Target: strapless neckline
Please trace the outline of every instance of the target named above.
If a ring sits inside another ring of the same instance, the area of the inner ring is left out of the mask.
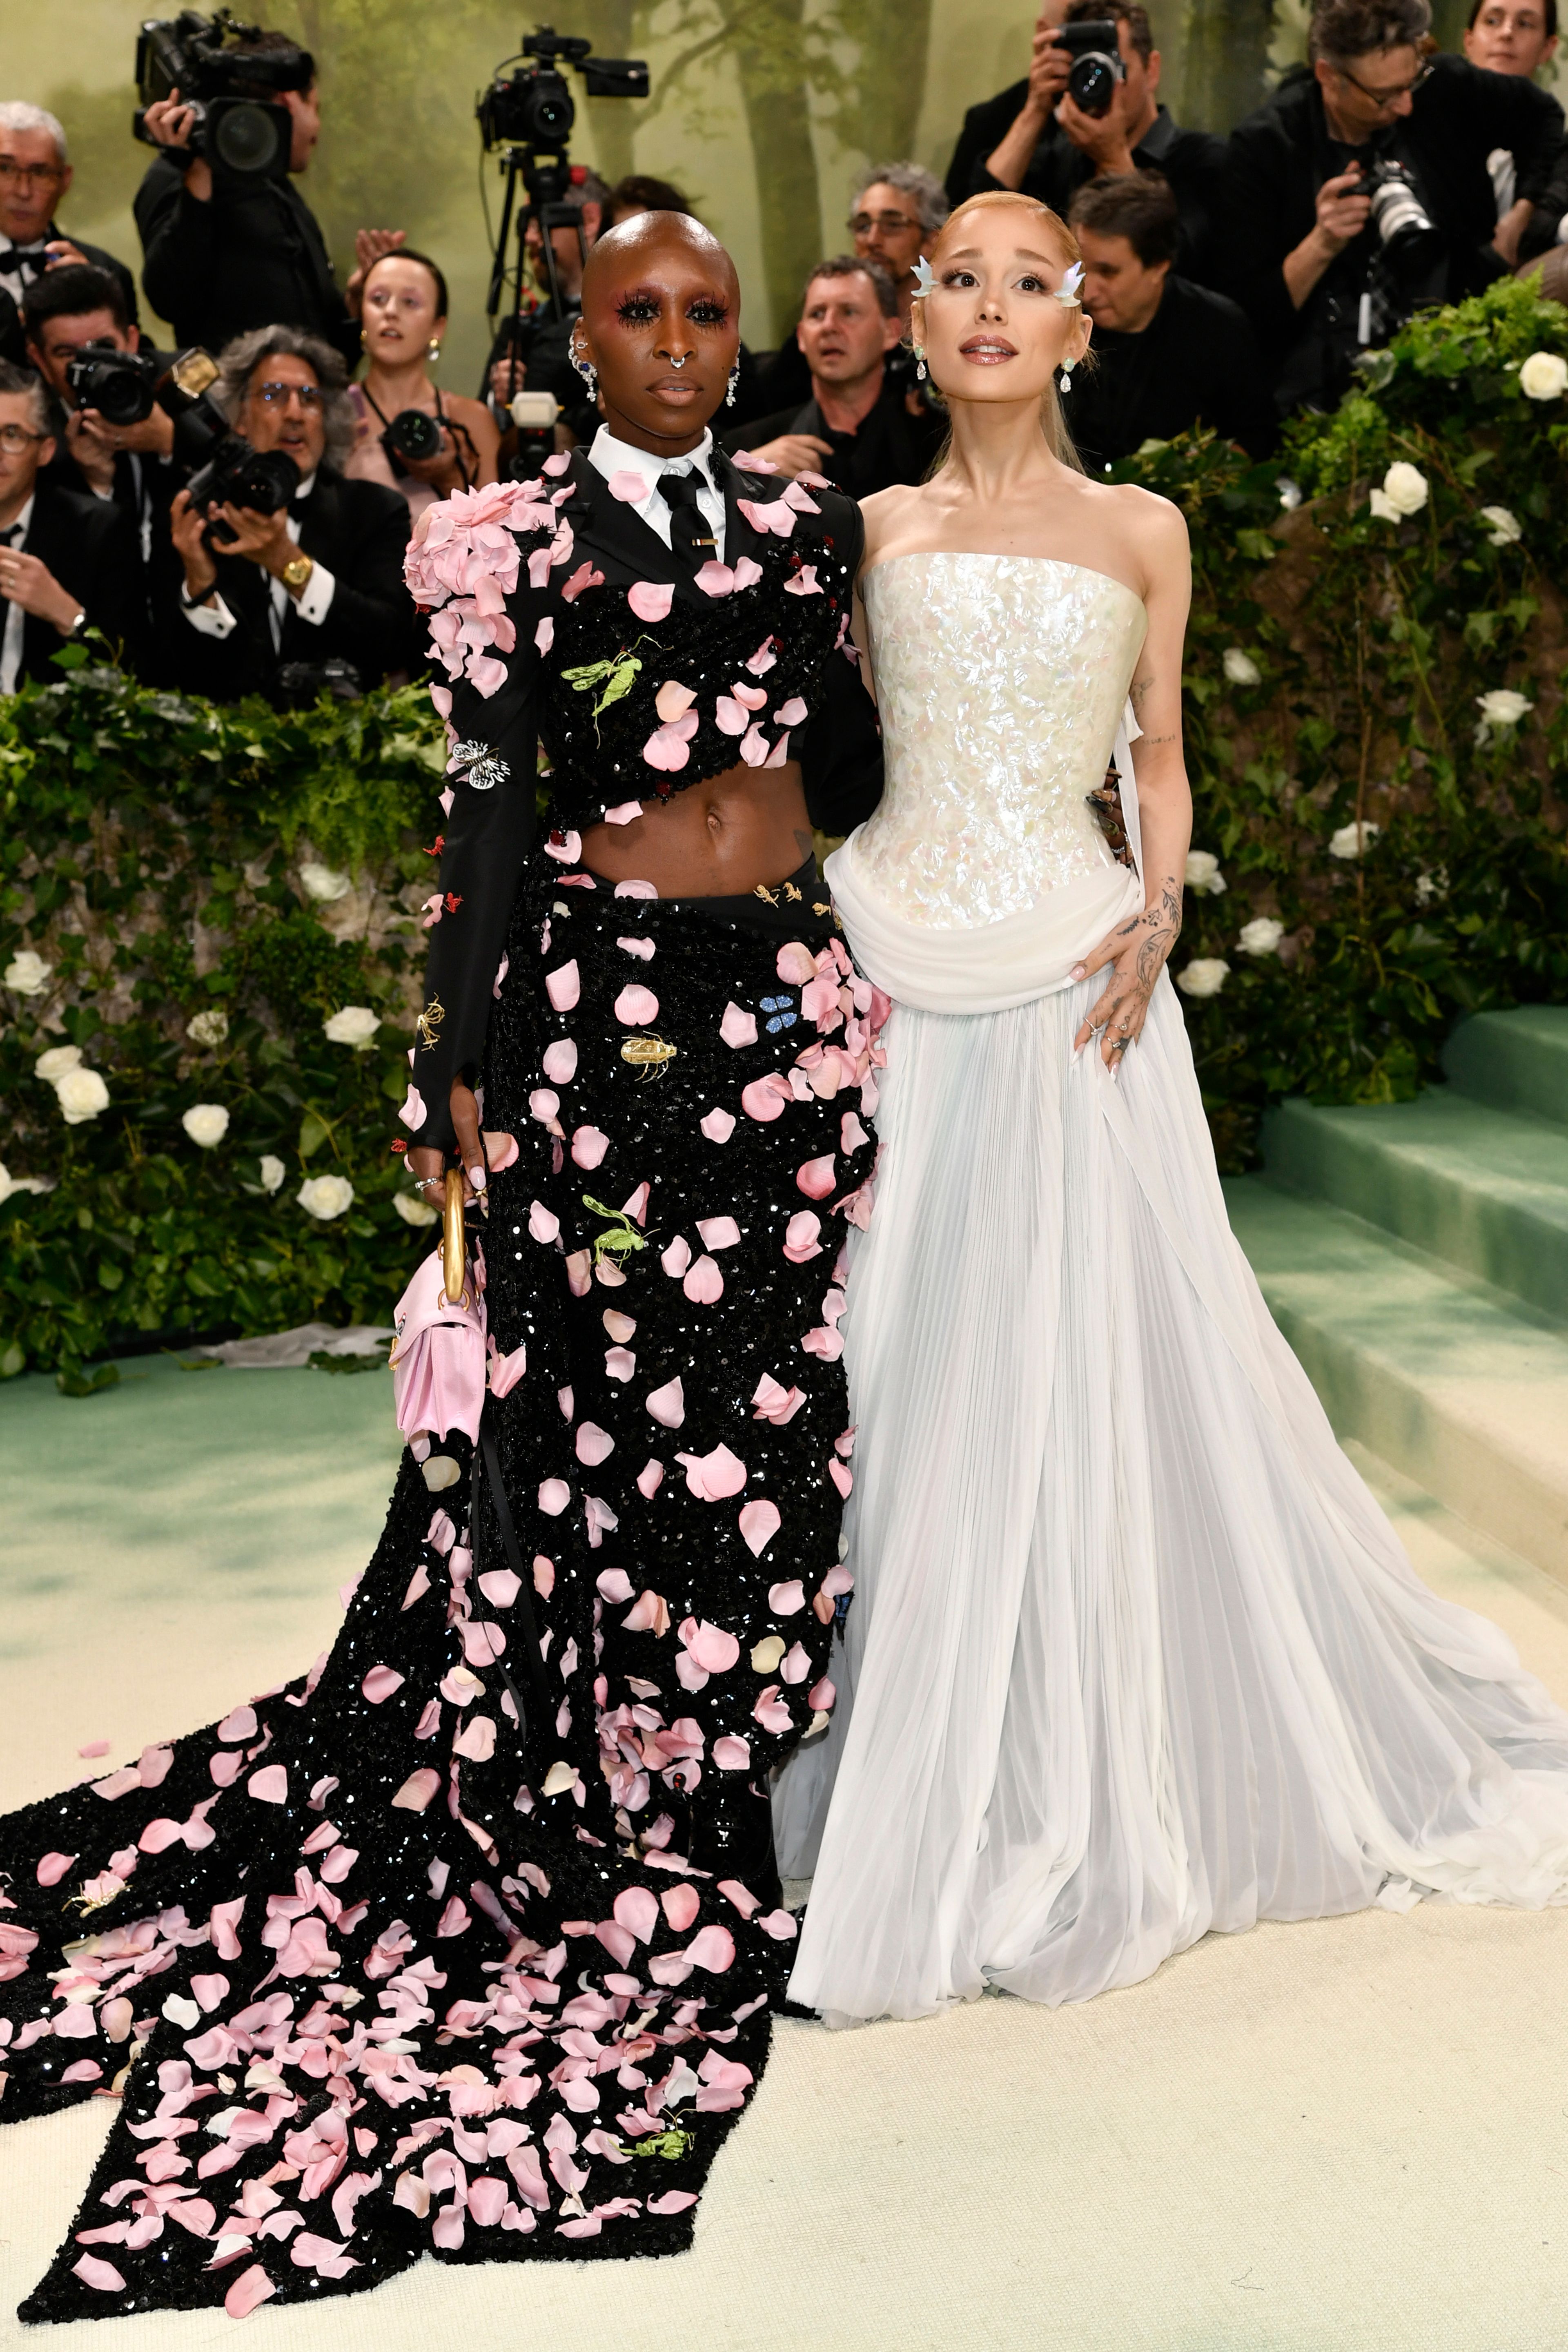
[[[952,560],[1037,564],[1092,578],[1120,591],[1146,614],[1146,602],[1126,583],[1095,567],[1047,556],[1008,554],[991,551],[909,551],[885,558],[862,571],[859,577],[862,584],[876,573],[900,563],[917,561]]]

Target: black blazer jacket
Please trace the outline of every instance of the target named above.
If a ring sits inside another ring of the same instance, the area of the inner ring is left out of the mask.
[[[359,329],[350,316],[316,218],[290,182],[267,181],[240,195],[225,190],[201,204],[188,194],[181,165],[162,154],[150,164],[133,203],[143,249],[142,284],[154,311],[171,322],[177,345],[200,344],[215,354],[232,339],[254,328],[281,323],[315,332],[339,350],[350,368],[360,354]]]
[[[24,552],[36,556],[85,609],[90,625],[101,631],[119,657],[133,667],[142,648],[141,556],[122,510],[114,501],[61,489],[40,475]],[[51,622],[29,614],[25,624],[20,677],[57,682],[62,674],[50,659],[67,642]]]
[[[415,667],[414,610],[402,574],[409,529],[408,506],[401,494],[381,484],[345,478],[323,464],[308,496],[297,501],[301,550],[332,572],[336,583],[330,607],[319,625],[301,620],[291,601],[284,616],[280,648],[274,647],[270,623],[271,577],[261,566],[245,558],[225,557],[217,546],[218,591],[238,625],[222,640],[198,631],[178,604],[179,567],[160,573],[156,598],[159,667],[189,689],[223,701],[272,689],[282,664],[342,658],[353,664],[365,686]]]

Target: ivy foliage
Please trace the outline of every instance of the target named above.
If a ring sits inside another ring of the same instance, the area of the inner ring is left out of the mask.
[[[418,1003],[443,736],[422,689],[282,715],[256,701],[222,709],[142,688],[73,648],[59,655],[60,677],[0,704],[0,970],[30,984],[29,956],[48,967],[35,992],[5,982],[0,1076],[6,1114],[0,1202],[0,1373],[47,1368],[85,1393],[93,1363],[137,1336],[277,1329],[307,1319],[382,1321],[429,1239],[396,1210],[407,1183],[392,1145]],[[1507,279],[1473,302],[1419,318],[1380,354],[1334,416],[1297,420],[1280,459],[1260,467],[1205,434],[1147,447],[1115,471],[1177,502],[1191,526],[1195,591],[1184,687],[1196,842],[1225,887],[1189,889],[1176,976],[1199,963],[1218,990],[1183,1001],[1222,1167],[1252,1164],[1262,1110],[1291,1093],[1330,1103],[1397,1101],[1437,1076],[1447,1034],[1470,1010],[1568,997],[1568,859],[1563,828],[1568,651],[1561,550],[1568,543],[1568,393],[1548,389],[1568,349],[1568,313]],[[64,1045],[103,1076],[108,1106],[72,1124],[36,1062]],[[311,1215],[298,1193],[322,1175],[347,1179],[352,1203],[328,1220]],[[381,1024],[364,1048],[329,1039],[324,1024],[346,1006],[366,1007]],[[199,1145],[183,1123],[197,1104],[228,1112],[221,1140]],[[1393,488],[1406,510],[1381,518],[1370,501]]]

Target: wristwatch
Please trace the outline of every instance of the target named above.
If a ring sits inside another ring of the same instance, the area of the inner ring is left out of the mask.
[[[283,568],[279,576],[287,589],[295,593],[302,591],[309,580],[315,567],[313,559],[302,552],[295,555]]]
[[[67,634],[69,640],[78,642],[85,636],[89,625],[86,610],[78,609]]]

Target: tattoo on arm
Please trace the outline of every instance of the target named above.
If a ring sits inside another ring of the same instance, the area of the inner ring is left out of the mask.
[[[1141,739],[1146,748],[1153,748],[1159,745],[1180,741],[1179,734],[1174,733],[1159,736],[1145,735]]]

